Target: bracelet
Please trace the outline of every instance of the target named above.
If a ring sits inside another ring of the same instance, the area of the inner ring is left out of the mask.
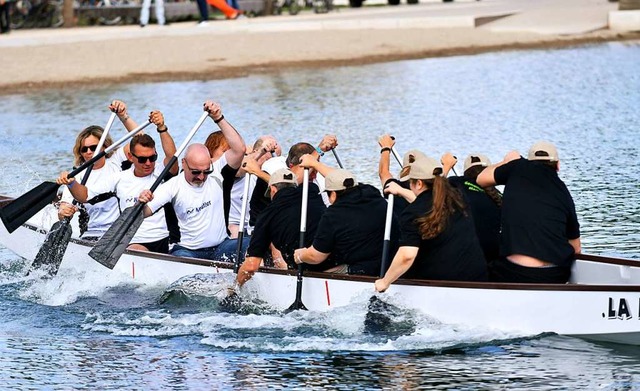
[[[381,149],[380,152],[381,154],[385,152],[390,152],[391,150],[391,148],[387,147],[385,147]]]
[[[160,130],[159,128],[156,129],[158,133],[164,133],[168,131],[168,126],[167,128],[166,125],[164,130]]]
[[[318,147],[315,148],[318,153],[321,157],[324,156],[324,151],[323,151]]]
[[[224,115],[221,115],[221,117],[217,119],[214,119],[214,123],[218,124],[219,123],[225,118]]]

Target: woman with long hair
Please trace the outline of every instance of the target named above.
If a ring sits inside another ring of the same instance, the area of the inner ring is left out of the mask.
[[[487,268],[483,253],[476,235],[472,219],[467,210],[460,193],[449,184],[446,178],[442,176],[443,169],[439,162],[424,155],[417,155],[415,159],[402,169],[401,181],[410,181],[410,189],[417,198],[405,208],[400,217],[400,246],[385,276],[375,282],[376,291],[383,292],[401,276],[420,279],[474,281],[487,281]]]
[[[450,184],[459,190],[473,218],[476,232],[486,259],[489,265],[499,257],[499,244],[502,198],[502,194],[493,186],[483,188],[477,184],[477,176],[492,163],[485,155],[474,153],[467,156],[464,162],[463,176],[452,176],[448,178]],[[450,154],[446,154],[441,158],[446,171],[448,166],[453,166],[457,160]]]
[[[59,206],[58,213],[59,220],[71,216],[80,209],[79,224],[82,238],[88,240],[98,240],[107,230],[120,214],[117,198],[110,194],[101,195],[77,207],[70,203],[74,199],[66,188],[62,200]],[[101,151],[96,150],[104,131],[103,127],[92,125],[82,130],[77,136],[73,147],[74,165],[79,166],[93,158],[93,156]],[[122,170],[122,163],[127,161],[126,154],[128,145],[111,152],[94,163],[86,184],[89,188],[101,180]],[[115,113],[128,130],[133,129],[138,125],[129,117],[125,102],[114,100],[108,108]],[[108,134],[101,149],[104,150],[113,144],[112,137]],[[81,182],[87,171],[85,170],[76,176],[76,180]]]

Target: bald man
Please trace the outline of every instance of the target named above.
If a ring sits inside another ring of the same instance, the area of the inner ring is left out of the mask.
[[[146,203],[144,210],[145,217],[150,216],[168,202],[172,203],[178,219],[181,237],[179,242],[170,251],[171,255],[226,261],[231,261],[231,257],[235,252],[235,241],[229,239],[225,221],[223,201],[223,189],[219,173],[215,173],[209,152],[204,144],[192,144],[187,149],[182,161],[183,173],[175,177],[158,187],[153,194],[148,190],[143,190],[139,197],[140,202]]]

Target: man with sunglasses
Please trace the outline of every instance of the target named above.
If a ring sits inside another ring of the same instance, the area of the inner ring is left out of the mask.
[[[148,218],[166,203],[171,203],[175,210],[180,228],[180,241],[171,248],[171,255],[226,261],[230,261],[236,250],[236,241],[229,238],[225,216],[224,197],[228,197],[231,188],[223,190],[222,179],[229,176],[232,180],[240,166],[245,152],[245,142],[235,128],[225,120],[220,107],[217,103],[209,101],[205,103],[205,109],[224,134],[229,146],[220,159],[213,163],[208,149],[204,144],[195,144],[189,145],[182,160],[183,173],[159,186],[153,194],[148,190],[142,191],[139,196],[140,202],[146,203],[143,214]]]
[[[176,150],[175,144],[164,122],[164,117],[160,111],[152,111],[148,119],[156,125],[165,157],[163,161],[157,163],[158,156],[153,138],[146,134],[139,134],[133,137],[129,145],[127,156],[132,164],[131,168],[105,178],[89,188],[67,177],[64,171],[58,179],[58,183],[67,185],[75,199],[83,203],[98,195],[110,192],[115,192],[121,211],[136,204],[138,200],[138,195],[143,189],[151,187],[175,152]],[[136,233],[128,248],[137,250],[167,253],[169,244],[169,234],[163,209],[150,218],[145,220]],[[179,167],[175,164],[170,171],[171,175],[176,175]]]

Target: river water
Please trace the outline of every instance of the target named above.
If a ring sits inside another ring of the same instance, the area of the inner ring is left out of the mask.
[[[551,51],[519,51],[306,71],[224,80],[111,86],[0,97],[0,194],[17,196],[72,165],[70,152],[76,133],[88,124],[104,125],[109,115],[106,107],[114,97],[129,103],[130,114],[141,122],[151,109],[161,109],[178,144],[199,117],[204,99],[220,100],[226,116],[250,143],[261,134],[274,134],[285,147],[302,140],[316,143],[326,133],[338,134],[340,159],[362,182],[377,183],[378,135],[389,132],[396,136],[399,152],[417,147],[435,158],[450,150],[462,160],[469,152],[483,152],[496,162],[511,149],[525,154],[531,143],[544,138],[557,144],[562,162],[560,174],[574,196],[582,228],[584,252],[640,259],[640,220],[640,114],[640,44],[614,43]],[[583,389],[640,390],[640,353],[636,347],[598,343],[554,335],[511,335],[492,330],[442,324],[424,314],[407,314],[387,336],[364,335],[362,323],[368,298],[356,299],[350,306],[325,313],[306,312],[283,315],[264,308],[252,308],[241,314],[221,313],[207,295],[228,283],[221,277],[193,280],[202,292],[159,302],[166,286],[146,287],[124,284],[108,287],[77,274],[62,274],[49,281],[24,276],[28,263],[0,246],[0,389],[278,389],[282,388],[389,389]],[[195,138],[201,142],[214,127],[210,122]]]

